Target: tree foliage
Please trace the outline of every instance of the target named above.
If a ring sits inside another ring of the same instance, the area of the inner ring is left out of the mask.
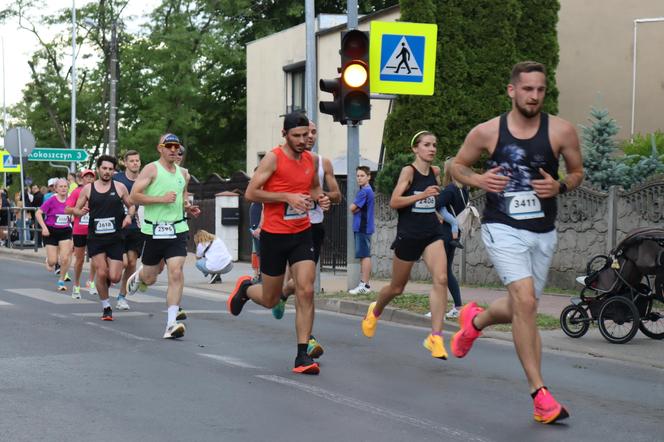
[[[664,173],[664,156],[658,152],[654,134],[651,140],[650,153],[644,155],[640,153],[620,156],[618,152],[618,144],[615,137],[620,130],[614,119],[609,116],[608,109],[591,108],[591,125],[582,127],[582,144],[584,167],[587,180],[593,186],[603,190],[615,185],[628,189],[654,175]]]
[[[438,157],[443,158],[454,155],[472,127],[510,109],[506,89],[512,65],[521,60],[532,59],[546,63],[548,71],[548,95],[543,109],[554,114],[557,110],[557,89],[555,85],[555,71],[558,60],[558,49],[556,29],[559,0],[506,0],[499,2],[488,0],[465,1],[461,0],[400,0],[402,21],[433,23],[438,24],[438,41],[436,67],[435,92],[432,97],[400,96],[386,123],[386,157],[389,163],[400,152],[408,152],[410,138],[419,130],[430,130],[438,136]]]
[[[109,67],[111,27],[117,23],[119,47],[118,122],[118,154],[132,148],[141,152],[145,163],[158,157],[155,147],[160,133],[175,132],[187,147],[185,164],[195,176],[204,177],[213,172],[225,175],[244,167],[246,136],[246,43],[304,22],[304,2],[296,0],[164,0],[147,15],[148,21],[139,32],[128,33],[123,12],[129,0],[98,0],[77,10],[77,22],[79,29],[77,44],[93,50],[94,56],[78,66],[76,147],[86,147],[94,156],[104,151],[108,144]],[[31,58],[32,77],[24,92],[24,101],[11,110],[15,119],[32,130],[40,146],[69,147],[70,117],[69,37],[71,16],[68,7],[49,17],[40,13],[45,2],[38,0],[17,0],[0,13],[0,20],[19,19],[24,30],[38,37],[40,48]],[[321,0],[316,2],[316,13],[346,13],[346,0]],[[360,0],[360,13],[368,13],[396,4],[397,0]],[[46,40],[40,32],[45,26],[58,26],[64,30],[51,40]],[[46,170],[45,174],[58,175],[62,171]]]
[[[627,165],[619,163],[614,157],[616,153],[617,143],[615,137],[620,129],[614,119],[609,116],[608,110],[604,109],[592,108],[590,126],[582,126],[582,148],[584,168],[586,179],[596,187],[605,190],[614,185],[623,185],[630,182],[630,169]]]

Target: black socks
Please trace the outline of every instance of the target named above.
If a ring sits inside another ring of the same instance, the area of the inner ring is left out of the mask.
[[[297,346],[298,350],[298,355],[301,354],[307,354],[308,343],[300,344],[298,342]]]
[[[544,388],[548,390],[549,389],[545,386],[543,386],[537,389],[532,393],[531,392],[531,397],[534,399],[537,395],[540,390]]]

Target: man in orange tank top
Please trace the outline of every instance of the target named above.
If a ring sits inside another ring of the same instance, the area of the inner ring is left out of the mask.
[[[318,159],[306,150],[309,127],[308,118],[298,113],[292,113],[285,116],[282,133],[286,143],[275,148],[264,157],[250,181],[245,194],[248,200],[263,203],[263,223],[260,239],[262,284],[251,284],[251,276],[242,276],[237,280],[236,285],[227,302],[227,308],[233,316],[239,315],[245,303],[250,299],[263,307],[271,309],[280,301],[286,268],[288,264],[295,284],[296,306],[295,320],[297,339],[297,352],[293,372],[309,374],[319,374],[319,365],[306,353],[313,325],[314,315],[313,288],[315,273],[313,242],[308,212],[316,201],[325,210],[329,210],[330,200],[323,192],[317,175]]]

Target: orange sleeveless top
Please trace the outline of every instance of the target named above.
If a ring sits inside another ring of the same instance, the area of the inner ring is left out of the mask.
[[[315,174],[315,165],[313,156],[307,151],[302,152],[300,159],[296,160],[289,158],[283,151],[281,146],[278,146],[271,151],[277,156],[277,166],[275,171],[263,186],[263,190],[271,192],[296,193],[309,195]],[[265,202],[263,212],[263,223],[262,230],[276,234],[292,234],[301,232],[310,227],[308,212],[300,213],[296,211],[286,203],[280,202]]]

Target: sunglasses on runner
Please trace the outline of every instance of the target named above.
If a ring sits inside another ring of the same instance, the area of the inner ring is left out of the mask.
[[[168,143],[166,144],[160,144],[160,148],[161,147],[172,150],[180,149],[180,145],[178,144],[172,143]]]

